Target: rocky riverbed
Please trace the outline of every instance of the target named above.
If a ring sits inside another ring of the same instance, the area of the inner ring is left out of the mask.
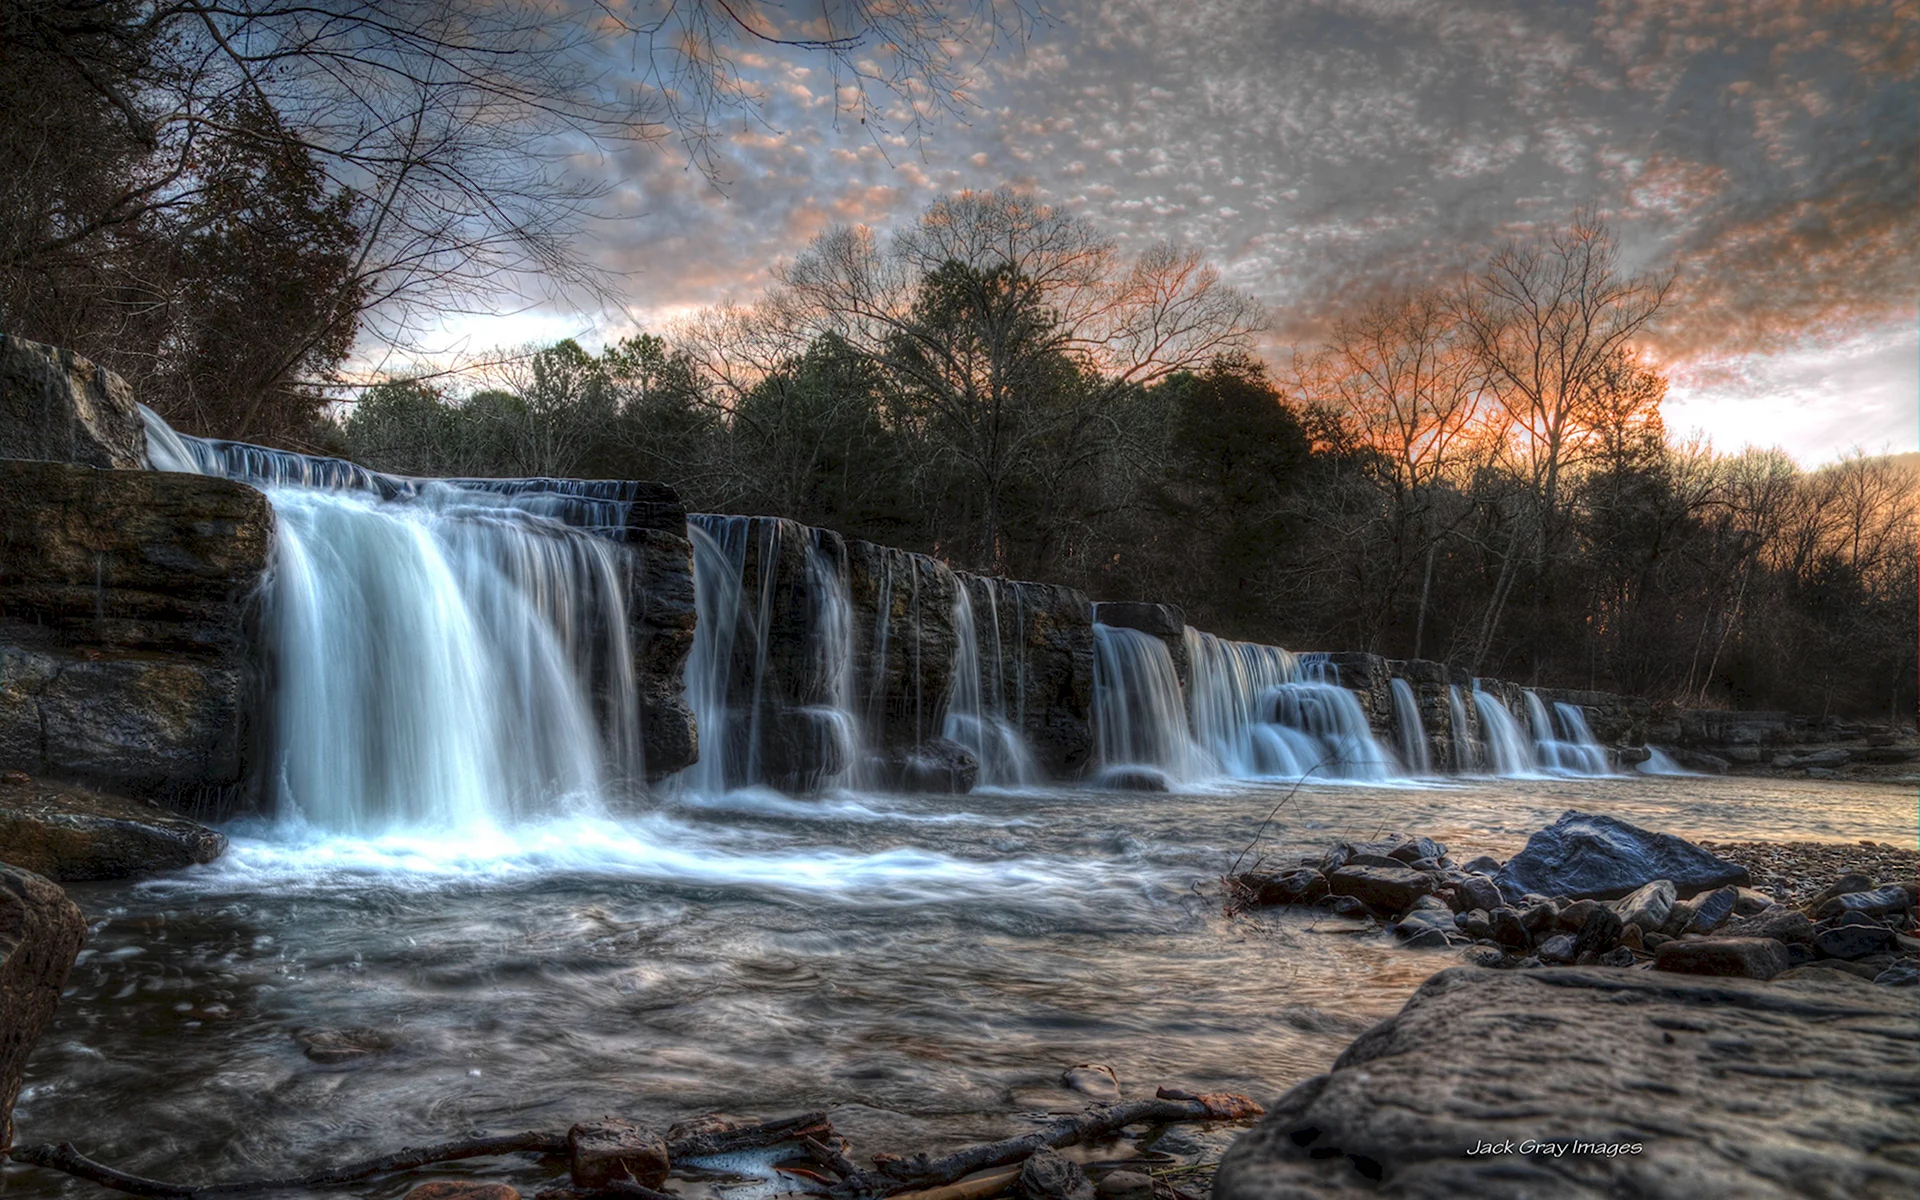
[[[1608,817],[1568,811],[1505,863],[1484,855],[1460,865],[1432,838],[1400,835],[1366,842],[1344,841],[1282,869],[1233,875],[1226,880],[1231,906],[1314,905],[1383,926],[1404,944],[1417,948],[1472,946],[1470,960],[1487,968],[1576,964],[1765,979],[1799,970],[1836,971],[1896,987],[1920,984],[1915,853],[1874,842],[1853,846],[1731,844],[1738,857]],[[1758,881],[1749,862],[1766,872]]]

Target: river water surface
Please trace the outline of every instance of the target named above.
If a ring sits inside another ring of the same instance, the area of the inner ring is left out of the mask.
[[[1304,912],[1223,918],[1218,881],[1280,804],[1255,854],[1301,853],[1340,838],[1395,830],[1435,835],[1459,858],[1512,850],[1570,806],[1697,838],[1913,842],[1916,803],[1911,786],[1689,777],[1467,781],[1427,787],[1317,786],[1287,790],[1249,785],[1171,796],[1057,790],[947,797],[845,796],[796,801],[757,791],[610,817],[588,814],[508,829],[341,839],[289,826],[234,826],[222,861],[142,883],[70,887],[94,929],[17,1107],[18,1142],[72,1141],[90,1155],[142,1174],[199,1181],[306,1170],[426,1140],[565,1125],[603,1112],[662,1122],[714,1109],[756,1118],[827,1106],[857,1152],[930,1150],[1018,1131],[1037,1113],[1078,1107],[1054,1082],[1067,1065],[1110,1063],[1132,1096],[1164,1083],[1271,1098],[1326,1067],[1356,1032],[1399,1008],[1413,988],[1459,952],[1401,950],[1343,920]],[[0,1190],[25,1196],[92,1193],[92,1187],[16,1166],[0,1169]],[[468,1170],[533,1191],[551,1172],[522,1157]],[[344,1040],[368,1052],[319,1062],[305,1048]],[[364,1194],[399,1194],[402,1180]]]

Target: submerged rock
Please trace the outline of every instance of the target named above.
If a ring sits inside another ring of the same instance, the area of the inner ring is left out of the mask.
[[[972,791],[978,778],[981,764],[970,749],[943,737],[933,737],[921,746],[898,751],[879,760],[880,773],[890,787],[917,793],[963,794]]]
[[[1105,1064],[1080,1064],[1066,1070],[1061,1077],[1062,1086],[1106,1102],[1118,1101],[1123,1093],[1114,1070]]]
[[[1524,849],[1503,867],[1496,880],[1510,895],[1532,892],[1544,895],[1611,899],[1625,896],[1656,880],[1671,880],[1679,896],[1690,896],[1704,890],[1749,882],[1747,870],[1679,837],[1646,830],[1610,817],[1569,810],[1550,826],[1533,834]]]
[[[12,1145],[11,1110],[18,1097],[27,1058],[52,1017],[64,983],[87,932],[81,912],[56,885],[30,871],[0,864],[0,1154]]]
[[[1328,1071],[1293,1088],[1226,1154],[1214,1183],[1215,1200],[1341,1200],[1385,1194],[1413,1197],[1472,1196],[1480,1200],[1627,1195],[1662,1200],[1734,1195],[1896,1196],[1920,1193],[1920,1164],[1912,1159],[1911,1097],[1920,1092],[1920,1062],[1914,1055],[1912,995],[1833,975],[1763,982],[1573,967],[1523,971],[1449,969],[1427,980],[1400,1013],[1355,1039]],[[1736,1084],[1753,1063],[1793,1086]]]
[[[1172,786],[1169,777],[1163,772],[1151,767],[1139,765],[1121,765],[1104,768],[1097,773],[1091,781],[1094,787],[1117,790],[1148,792],[1169,792]]]
[[[225,851],[227,837],[192,821],[138,803],[23,777],[0,780],[0,861],[30,870],[60,883],[117,879],[209,862]]]
[[[646,1188],[659,1188],[670,1170],[666,1142],[659,1134],[622,1120],[604,1118],[598,1121],[574,1125],[568,1133],[571,1179],[575,1187],[587,1191],[604,1189],[617,1180],[629,1180]]]
[[[1095,1189],[1079,1165],[1050,1149],[1041,1149],[1029,1157],[1022,1166],[1014,1186],[1014,1194],[1021,1200],[1095,1200]]]

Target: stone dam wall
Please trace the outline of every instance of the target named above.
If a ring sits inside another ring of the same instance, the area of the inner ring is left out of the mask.
[[[256,802],[247,766],[269,731],[274,666],[261,633],[263,585],[273,568],[274,511],[263,491],[229,479],[146,470],[145,432],[124,383],[69,353],[6,337],[0,348],[0,639],[0,769],[87,784],[208,816]],[[737,525],[742,549],[724,728],[702,729],[689,698],[687,673],[699,626],[690,516],[671,487],[632,483],[624,527],[599,532],[621,543],[647,779],[659,781],[715,753],[753,759],[766,782],[798,792],[866,763],[864,781],[899,785],[945,754],[933,785],[965,789],[974,777],[943,733],[957,673],[970,668],[982,708],[1019,733],[1043,778],[1074,781],[1095,767],[1094,623],[1135,629],[1165,644],[1183,689],[1191,679],[1180,609],[1150,602],[1093,602],[1071,587],[962,573],[935,559],[771,517],[695,519]],[[1579,706],[1598,740],[1626,764],[1645,758],[1649,743],[1675,748],[1704,764],[1762,765],[1792,746],[1874,733],[1780,714],[1678,711],[1609,693],[1535,688],[1542,700]],[[1334,651],[1317,668],[1353,693],[1376,733],[1390,745],[1395,723],[1391,681],[1404,679],[1414,694],[1435,770],[1461,770],[1454,748],[1483,736],[1466,672],[1437,662]],[[1524,722],[1522,690],[1509,682],[1477,680]],[[861,731],[855,748],[827,727],[849,714]],[[1880,747],[1885,762],[1908,752],[1887,736]],[[821,636],[832,621],[846,624],[839,642]]]

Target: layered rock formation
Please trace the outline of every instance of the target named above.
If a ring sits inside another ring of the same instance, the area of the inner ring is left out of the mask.
[[[59,463],[0,460],[0,767],[83,781],[186,805],[224,807],[245,779],[245,754],[259,709],[253,603],[268,565],[273,523],[266,497],[254,488],[218,478],[140,471],[108,471]]]
[[[1832,973],[1765,983],[1571,967],[1520,972],[1454,967],[1427,980],[1398,1014],[1357,1038],[1326,1073],[1294,1087],[1226,1154],[1214,1183],[1216,1200],[1300,1200],[1363,1196],[1520,1198],[1631,1196],[1691,1200],[1703,1196],[1908,1196],[1920,1189],[1912,1113],[1920,1097],[1920,1044],[1911,995]]]
[[[887,777],[905,771],[914,753],[939,736],[953,684],[956,653],[955,608],[959,597],[960,579],[949,567],[930,557],[855,539],[845,539],[845,575],[850,602],[852,661],[852,706],[870,750],[879,755]]]
[[[1192,670],[1184,635],[1186,626],[1184,611],[1175,605],[1130,601],[1126,602],[1102,602],[1094,605],[1093,621],[1113,627],[1132,629],[1156,637],[1166,645],[1174,666],[1176,676],[1183,691],[1190,690]]]

